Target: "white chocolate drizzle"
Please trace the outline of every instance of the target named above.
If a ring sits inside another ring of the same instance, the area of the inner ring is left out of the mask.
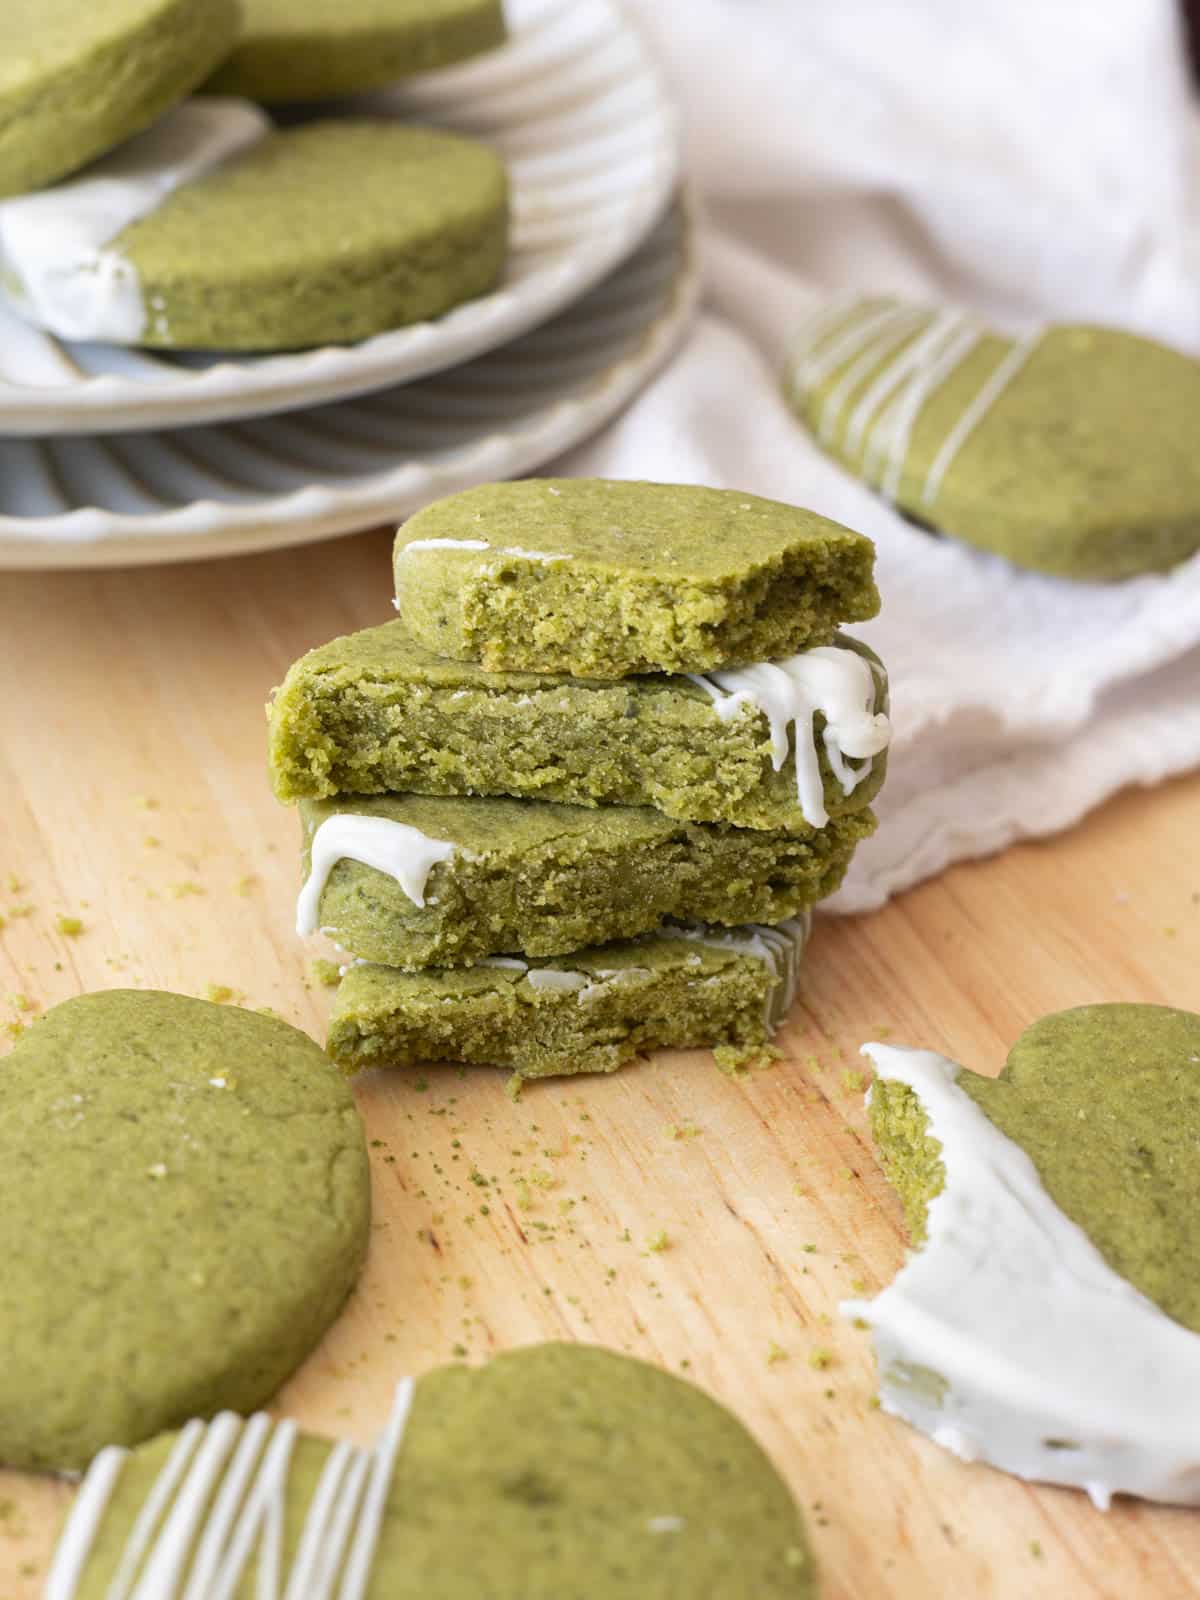
[[[802,956],[811,932],[812,914],[807,910],[775,927],[755,924],[725,929],[704,924],[673,924],[631,942],[639,945],[684,940],[723,951],[732,951],[761,961],[775,978],[764,1003],[764,1024],[771,1035],[789,1012],[795,999]],[[628,983],[650,976],[651,969],[634,966],[612,968],[594,967],[533,967],[517,957],[486,957],[475,964],[523,973],[534,991],[577,995],[580,1002],[593,1002],[608,986]]]
[[[792,357],[792,384],[803,398],[841,368],[839,378],[822,400],[813,429],[826,447],[835,440],[846,407],[863,382],[870,380],[846,419],[841,448],[847,456],[860,458],[861,475],[891,501],[897,500],[915,429],[925,405],[989,333],[985,323],[968,313],[952,310],[933,312],[896,303],[880,306],[859,300],[832,304],[825,315],[811,318],[803,326]],[[932,505],[952,464],[967,441],[1023,367],[1042,335],[1039,329],[1010,345],[960,414],[937,449],[921,490],[921,504]]]
[[[303,938],[318,929],[320,901],[333,866],[343,858],[356,861],[392,877],[415,906],[424,906],[426,886],[433,867],[461,852],[453,842],[432,839],[415,828],[384,817],[337,812],[324,820],[314,832],[310,846],[310,870],[297,902],[297,933]]]
[[[823,743],[832,771],[847,796],[870,772],[873,758],[887,748],[892,733],[887,715],[876,711],[879,667],[855,651],[834,646],[817,647],[777,661],[703,675],[686,675],[712,697],[718,717],[725,722],[747,710],[765,716],[769,727],[773,768],[778,773],[793,749],[798,801],[804,820],[817,829],[829,824],[813,720],[818,711],[825,719]],[[855,768],[848,764],[851,760],[863,763]]]
[[[471,551],[491,550],[498,555],[544,564],[566,561],[573,558],[568,554],[543,552],[516,547],[494,547],[487,540],[469,539],[432,538],[415,540],[405,545],[400,553],[405,555],[411,552],[438,549],[459,549]]]
[[[776,926],[752,924],[726,930],[704,925],[685,926],[668,930],[671,936],[693,940],[704,946],[732,951],[758,959],[772,972],[776,980],[767,995],[764,1005],[764,1022],[768,1035],[773,1035],[795,1003],[802,957],[811,933],[812,913],[806,910]]]
[[[105,1600],[231,1600],[249,1571],[257,1565],[256,1600],[364,1600],[372,1572],[388,1494],[410,1414],[416,1384],[407,1378],[398,1387],[392,1415],[375,1448],[363,1451],[343,1440],[332,1448],[309,1504],[290,1571],[285,1574],[284,1529],[290,1468],[298,1435],[295,1423],[258,1414],[246,1420],[225,1412],[207,1424],[194,1420],[183,1429],[132,1525]],[[59,1542],[44,1593],[44,1600],[75,1600],[94,1545],[131,1452],[114,1446],[98,1454],[88,1471]]]
[[[526,980],[531,988],[536,991],[557,992],[576,992],[588,986],[588,978],[583,972],[558,968],[534,968],[528,970]]]
[[[866,1321],[873,1331],[883,1409],[904,1418],[965,1461],[985,1461],[1027,1479],[1083,1488],[1101,1509],[1119,1492],[1179,1504],[1200,1505],[1200,1336],[1174,1321],[1109,1266],[1083,1230],[1054,1204],[1025,1151],[1001,1132],[956,1082],[962,1068],[932,1052],[873,1044],[863,1047],[881,1079],[907,1084],[918,1097],[932,1138],[940,1144],[945,1186],[928,1206],[925,1243],[876,1299],[843,1303],[843,1314]]]
[[[137,342],[145,333],[149,317],[136,268],[112,244],[126,227],[157,209],[174,190],[194,181],[271,133],[272,123],[263,111],[245,101],[199,96],[181,104],[152,126],[76,176],[46,190],[0,202],[0,280],[18,312],[62,339]]]

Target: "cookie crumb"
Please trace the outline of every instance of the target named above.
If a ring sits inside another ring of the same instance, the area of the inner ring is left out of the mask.
[[[56,919],[56,928],[59,933],[68,938],[78,938],[85,930],[85,925],[78,917],[59,914]]]

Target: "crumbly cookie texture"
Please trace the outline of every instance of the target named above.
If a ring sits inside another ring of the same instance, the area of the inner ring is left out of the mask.
[[[353,965],[347,970],[333,1005],[327,1047],[334,1060],[350,1074],[371,1067],[403,1068],[440,1059],[511,1068],[515,1088],[521,1080],[555,1075],[614,1071],[639,1054],[656,1048],[764,1044],[791,1007],[810,921],[804,916],[775,928],[668,927],[636,940],[617,942],[548,961],[504,957],[465,968],[407,973],[376,965]]]
[[[840,723],[811,708],[820,697],[797,696],[795,721],[782,721],[783,750],[773,749],[771,716],[749,705],[730,717],[717,688],[683,675],[634,677],[614,682],[516,672],[486,673],[478,664],[438,658],[414,639],[400,620],[338,639],[310,652],[292,666],[270,709],[270,772],[279,800],[393,792],[502,795],[574,804],[650,806],[676,819],[767,829],[808,830],[797,782],[797,740],[817,767],[823,807],[831,817],[864,808],[880,790],[886,770],[886,747],[873,756],[850,755],[839,776],[831,765],[829,746],[839,749]],[[881,665],[867,646],[838,634],[833,643],[865,683],[872,715],[887,712],[887,682]]]
[[[1200,1390],[1200,1286],[1194,1266],[1200,1241],[1200,1169],[1194,1132],[1200,1124],[1200,1016],[1148,1004],[1092,1005],[1045,1018],[1019,1039],[998,1079],[980,1077],[931,1052],[867,1045],[879,1075],[870,1094],[871,1120],[886,1171],[903,1199],[917,1250],[893,1282],[871,1301],[842,1308],[872,1328],[883,1403],[965,1460],[985,1460],[1026,1478],[1083,1487],[1101,1507],[1118,1491],[1176,1503],[1200,1504],[1193,1410],[1178,1400]]]
[[[817,1582],[800,1511],[768,1458],[733,1415],[691,1384],[630,1358],[578,1344],[543,1344],[501,1355],[484,1368],[445,1367],[401,1388],[395,1411],[373,1452],[358,1451],[254,1418],[246,1481],[236,1483],[235,1466],[249,1430],[231,1417],[191,1440],[164,1437],[124,1458],[98,1463],[77,1501],[60,1544],[49,1600],[104,1600],[153,1492],[167,1485],[167,1463],[182,1458],[181,1474],[148,1526],[146,1548],[129,1562],[136,1581],[157,1561],[155,1600],[179,1600],[197,1571],[234,1573],[238,1595],[281,1593],[287,1583],[306,1596],[318,1593],[313,1558],[330,1560],[335,1593],[371,1600],[536,1600],[587,1594],[589,1600],[679,1600],[679,1596],[720,1596],[722,1600],[813,1600]],[[240,1525],[267,1526],[278,1509],[282,1538],[273,1588],[263,1566],[266,1542],[236,1544]],[[215,1496],[199,1495],[191,1518],[169,1522],[198,1480],[203,1452],[209,1450]],[[342,1491],[338,1504],[349,1508],[339,1539],[318,1491],[322,1484]]]
[[[1006,338],[966,312],[929,310],[885,298],[834,305],[803,329],[788,377],[789,398],[823,447],[917,522],[1043,573],[1081,580],[1114,580],[1172,568],[1200,548],[1200,468],[1191,421],[1200,409],[1200,364],[1169,347],[1113,328],[1050,325],[1021,339]]]
[[[501,0],[303,0],[241,0],[244,21],[237,42],[205,88],[215,93],[238,95],[270,104],[324,99],[382,88],[393,81],[468,58],[502,44],[506,34]]]
[[[0,197],[24,193],[55,182],[142,131],[201,82],[232,46],[239,24],[238,0],[86,0],[5,0],[0,9]]]
[[[340,1311],[364,1259],[369,1229],[369,1180],[362,1126],[343,1079],[313,1041],[277,1018],[168,993],[118,990],[82,996],[55,1007],[19,1040],[0,1072],[0,1286],[0,1462],[27,1469],[78,1470],[105,1444],[134,1444],[194,1416],[263,1404],[310,1351]]]
[[[398,610],[413,636],[437,655],[478,661],[489,671],[515,670],[613,678],[648,672],[700,672],[761,661],[830,642],[839,625],[875,616],[880,602],[873,578],[874,548],[869,540],[812,512],[735,491],[626,481],[561,479],[486,485],[433,504],[409,520],[397,533],[394,566]]]
[[[408,971],[431,966],[464,966],[488,956],[519,951],[530,957],[553,956],[652,931],[668,919],[733,925],[782,922],[835,891],[858,844],[876,825],[870,809],[835,819],[822,829],[800,834],[677,822],[647,808],[570,806],[492,798],[433,798],[405,795],[300,802],[305,882],[298,913],[298,932],[326,931],[351,955]]]

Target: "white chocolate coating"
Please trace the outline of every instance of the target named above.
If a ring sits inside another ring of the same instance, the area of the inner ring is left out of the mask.
[[[451,842],[432,839],[410,826],[382,817],[335,813],[319,825],[310,843],[310,870],[297,902],[297,933],[303,937],[318,931],[320,900],[333,866],[342,859],[354,860],[392,877],[415,905],[423,907],[429,875],[436,864],[449,860],[460,848]]]
[[[367,1593],[388,1493],[411,1409],[416,1384],[406,1379],[398,1386],[393,1413],[377,1445],[368,1452],[341,1441],[330,1453],[307,1510],[291,1571],[284,1574],[283,1526],[297,1426],[258,1413],[246,1421],[224,1412],[208,1424],[194,1420],[182,1431],[132,1526],[107,1600],[231,1600],[257,1555],[257,1600],[359,1600]],[[44,1600],[75,1600],[93,1546],[130,1453],[116,1446],[101,1452],[90,1467],[60,1539],[44,1592]]]
[[[780,772],[793,746],[798,800],[805,821],[817,829],[828,824],[813,718],[819,711],[825,718],[823,741],[834,774],[848,796],[871,770],[871,760],[889,746],[891,731],[888,716],[876,712],[876,667],[852,650],[831,646],[817,647],[777,661],[703,675],[687,675],[713,697],[719,718],[727,721],[747,709],[764,715],[769,723],[773,769]],[[847,766],[848,759],[865,762],[857,770]]]
[[[1024,1478],[1083,1488],[1102,1509],[1117,1492],[1180,1504],[1200,1505],[1200,1336],[1174,1321],[1109,1267],[1085,1233],[1053,1203],[1028,1156],[957,1085],[959,1066],[931,1052],[874,1044],[863,1047],[880,1078],[906,1084],[918,1095],[946,1170],[943,1190],[928,1207],[926,1242],[875,1300],[842,1304],[844,1315],[864,1319],[873,1330],[884,1410],[904,1418],[965,1461],[985,1461]]]
[[[202,97],[184,102],[147,130],[74,177],[48,189],[0,202],[0,283],[21,315],[61,338],[132,343],[143,337],[149,318],[136,268],[110,245],[126,227],[155,210],[172,191],[200,177],[272,132],[271,120],[257,107],[239,100]]]

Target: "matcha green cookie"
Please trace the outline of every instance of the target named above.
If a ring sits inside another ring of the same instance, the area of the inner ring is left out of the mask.
[[[696,673],[784,656],[831,641],[839,624],[875,616],[880,603],[873,579],[874,548],[869,540],[814,513],[735,491],[625,481],[561,479],[486,485],[434,503],[409,520],[397,534],[394,559],[397,607],[412,636],[437,655],[481,662],[488,671],[517,670],[611,679],[644,672]]]
[[[390,792],[506,795],[576,804],[650,806],[680,820],[725,822],[742,827],[804,831],[869,804],[883,783],[888,735],[886,675],[871,650],[848,637],[750,672],[743,683],[680,675],[635,677],[613,682],[524,673],[486,673],[478,664],[436,658],[397,621],[330,642],[295,663],[270,707],[270,769],[279,799]]]
[[[0,7],[0,196],[17,194],[49,184],[95,159],[145,128],[200,82],[232,47],[238,27],[237,0],[69,0],[5,0]]]
[[[87,995],[57,1006],[21,1038],[0,1070],[0,1463],[30,1469],[81,1469],[106,1444],[134,1444],[195,1415],[211,1415],[224,1406],[246,1411],[268,1400],[320,1339],[349,1295],[365,1255],[369,1223],[368,1168],[361,1125],[345,1083],[312,1040],[276,1018],[166,993],[121,990]]]
[[[869,808],[804,834],[675,822],[650,809],[609,806],[598,809],[494,798],[441,798],[403,795],[300,802],[305,882],[298,904],[297,930],[302,936],[321,928],[353,956],[408,970],[470,964],[488,956],[519,951],[534,957],[553,956],[653,931],[665,921],[702,921],[727,926],[750,922],[778,923],[812,905],[838,887],[858,842],[872,832],[876,821]]]
[[[246,102],[203,97],[189,102],[80,177],[53,190],[0,204],[0,285],[21,315],[62,337],[167,348],[266,350],[352,342],[395,327],[434,318],[493,287],[502,273],[507,245],[507,183],[502,163],[486,146],[450,133],[384,120],[319,121],[276,133],[263,112]]]
[[[346,972],[335,999],[326,1047],[346,1072],[447,1060],[511,1068],[514,1088],[524,1079],[587,1072],[610,1072],[650,1049],[727,1045],[751,1048],[765,1043],[790,1010],[811,920],[805,915],[774,928],[667,927],[639,939],[594,947],[547,962],[500,956],[470,967],[407,973],[383,966],[354,963]]]
[[[1200,466],[1192,420],[1200,410],[1200,364],[1172,349],[1116,329],[1053,325],[1019,340],[1003,337],[967,313],[911,307],[889,299],[866,299],[831,307],[803,330],[788,381],[792,402],[823,447],[911,518],[1023,566],[1069,579],[1114,580],[1170,568],[1200,549]]]
[[[1196,1396],[1200,1383],[1200,1016],[1146,1004],[1089,1005],[1041,1020],[1018,1039],[999,1078],[978,1077],[931,1053],[868,1045],[879,1078],[871,1092],[871,1123],[888,1174],[900,1193],[919,1252],[876,1301],[846,1307],[874,1328],[884,1404],[966,1459],[986,1460],[1025,1477],[1084,1487],[1101,1506],[1116,1492],[1200,1504]]]
[[[813,1600],[816,1581],[800,1512],[766,1456],[734,1417],[698,1389],[649,1365],[590,1346],[545,1344],[499,1356],[486,1368],[446,1367],[399,1386],[391,1419],[373,1450],[335,1445],[261,1415],[244,1424],[233,1415],[155,1441],[130,1454],[106,1452],[84,1482],[59,1543],[45,1600],[112,1600],[117,1576],[158,1600],[277,1599],[283,1593],[304,1600],[696,1600]]]
[[[379,88],[394,80],[467,58],[500,44],[506,36],[501,0],[241,0],[245,20],[237,44],[206,87],[218,93],[238,95],[266,103],[324,99]]]

